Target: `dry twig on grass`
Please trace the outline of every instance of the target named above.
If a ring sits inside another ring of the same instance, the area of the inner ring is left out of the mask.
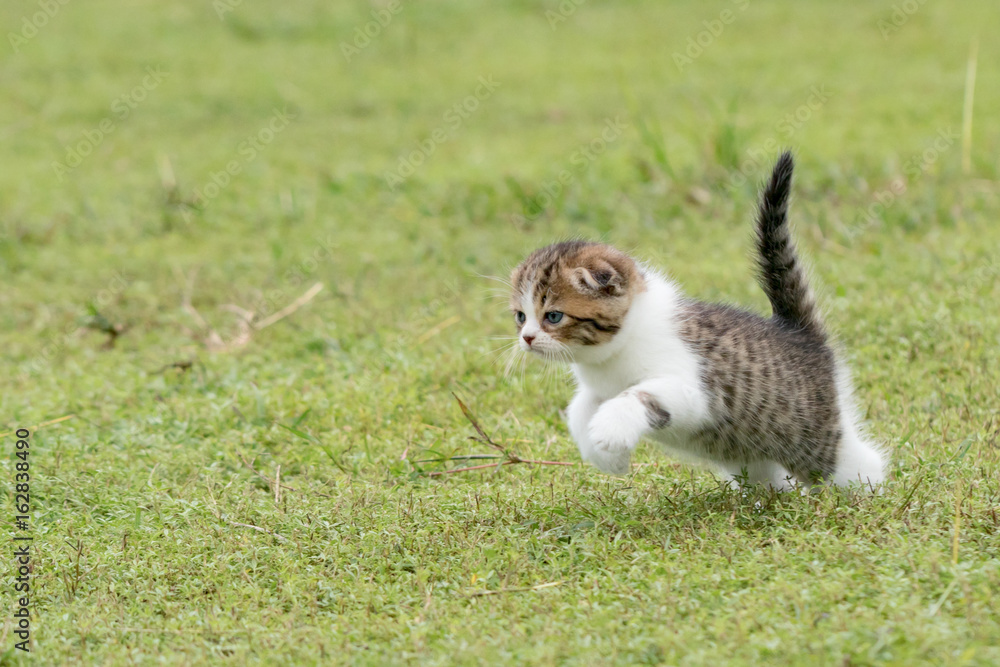
[[[219,518],[226,523],[233,526],[247,528],[269,535],[279,540],[280,541],[297,545],[299,544],[272,531],[252,524],[248,524],[232,521],[221,516]]]
[[[62,417],[50,420],[37,424],[26,427],[21,427],[33,432],[40,428],[47,426],[56,424],[67,420],[76,417],[75,412]],[[6,436],[14,433],[20,428],[0,433],[0,436]]]
[[[183,360],[180,361],[169,363],[150,373],[152,375],[160,374],[172,369],[177,369],[182,374],[192,368],[195,362],[194,360]]]
[[[453,396],[458,403],[463,414],[470,423],[478,435],[469,437],[469,439],[488,445],[501,453],[503,460],[493,463],[452,469],[440,471],[421,472],[428,476],[438,476],[456,473],[493,468],[498,468],[502,466],[516,464],[550,465],[559,466],[572,466],[574,463],[554,461],[524,459],[511,452],[505,447],[493,441],[482,428],[469,409],[459,397],[453,392]],[[446,460],[484,458],[492,458],[487,455],[470,455],[466,456],[450,457]]]
[[[224,516],[218,505],[218,504],[209,486],[209,495],[214,506],[210,510],[217,520],[223,523],[236,527],[247,528],[269,535],[282,542],[291,543],[298,547],[298,543],[268,529],[256,525],[239,522],[234,521]]]
[[[304,293],[288,305],[262,320],[255,320],[256,313],[233,304],[226,304],[220,307],[237,315],[238,329],[236,335],[227,343],[215,329],[213,329],[192,304],[191,300],[197,269],[186,279],[181,271],[176,270],[179,279],[183,279],[185,286],[182,298],[182,307],[197,323],[204,333],[200,338],[188,330],[189,335],[201,341],[211,352],[226,352],[241,348],[249,343],[255,333],[289,316],[314,298],[323,288],[323,284],[319,282],[315,283]]]
[[[510,593],[531,592],[560,585],[563,581],[556,581],[529,587],[507,588],[492,590],[478,591],[465,595],[470,598],[480,597]]]
[[[106,317],[91,303],[88,307],[89,315],[81,321],[81,328],[96,331],[109,336],[101,347],[108,350],[113,349],[118,338],[129,329],[129,325],[121,323],[114,323]]]

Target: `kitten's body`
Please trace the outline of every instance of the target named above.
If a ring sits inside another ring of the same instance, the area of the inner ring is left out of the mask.
[[[784,217],[793,163],[788,153],[782,157],[763,196],[758,217],[758,247],[762,283],[776,314],[768,319],[726,306],[706,304],[684,297],[674,283],[609,246],[577,242],[558,244],[537,251],[515,270],[513,306],[519,320],[522,348],[549,358],[570,358],[579,389],[568,409],[569,428],[585,459],[608,473],[627,473],[631,454],[641,437],[650,437],[678,455],[714,464],[730,477],[787,489],[791,479],[807,486],[815,482],[878,484],[884,479],[884,462],[878,450],[863,439],[851,402],[849,380],[830,347],[795,253]]]

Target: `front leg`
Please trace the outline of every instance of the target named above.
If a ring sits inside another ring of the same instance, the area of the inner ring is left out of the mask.
[[[577,444],[583,460],[592,464],[603,472],[622,475],[628,472],[630,460],[630,451],[612,452],[598,449],[590,437],[588,426],[601,406],[601,402],[589,390],[585,385],[580,387],[567,409],[567,420],[570,433]]]
[[[623,458],[626,462],[641,438],[649,432],[668,428],[691,429],[703,423],[707,415],[707,403],[703,392],[679,379],[669,378],[661,378],[642,382],[601,404],[589,423],[587,431],[589,440],[596,453],[592,460],[600,469],[613,474],[625,474],[628,470],[627,462],[623,468],[620,463]]]

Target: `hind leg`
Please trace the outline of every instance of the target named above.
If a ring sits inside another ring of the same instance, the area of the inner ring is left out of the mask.
[[[777,463],[769,461],[754,461],[742,463],[727,463],[720,465],[732,488],[738,488],[745,482],[749,485],[763,485],[768,486],[778,491],[786,491],[794,488],[794,484],[788,480],[793,476],[784,467]]]
[[[848,426],[837,445],[836,458],[824,464],[818,461],[808,462],[799,461],[788,466],[804,491],[817,491],[824,486],[852,487],[881,493],[879,487],[886,479],[886,459],[879,448],[862,437],[855,428]]]
[[[838,486],[859,485],[865,488],[874,489],[885,481],[886,473],[886,463],[885,458],[878,448],[858,435],[852,428],[842,437],[838,451],[836,467],[828,482]]]

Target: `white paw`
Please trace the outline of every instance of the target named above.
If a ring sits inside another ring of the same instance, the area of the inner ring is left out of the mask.
[[[637,400],[629,396],[619,396],[603,403],[588,423],[588,436],[595,450],[609,454],[632,453],[643,433],[648,427],[644,408]]]
[[[630,464],[631,452],[627,450],[615,452],[610,452],[594,448],[588,451],[584,457],[585,460],[592,464],[603,473],[619,476],[627,475],[630,471]]]

